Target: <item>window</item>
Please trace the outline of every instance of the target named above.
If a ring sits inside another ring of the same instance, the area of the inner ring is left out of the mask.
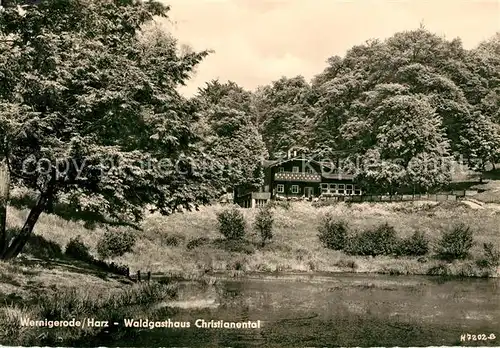
[[[284,172],[284,167],[279,167],[279,171],[280,173]]]
[[[345,190],[344,192],[345,185],[343,184],[339,184],[338,187],[338,193],[340,194],[344,194]]]
[[[294,173],[299,173],[299,167],[297,166],[293,166],[292,171]]]
[[[354,187],[354,194],[357,195],[361,195],[361,191],[359,187],[355,186]]]
[[[352,195],[353,193],[353,185],[348,184],[347,186],[346,184],[346,194],[348,195]]]
[[[326,193],[330,192],[328,190],[328,184],[324,183],[322,183],[321,186],[321,193],[324,194],[322,193]]]
[[[277,192],[280,193],[284,193],[284,185],[282,184],[278,184],[277,187]]]
[[[330,193],[336,193],[337,189],[337,185],[335,184],[329,184],[329,189]]]
[[[297,185],[292,185],[291,188],[291,192],[295,194],[299,193],[299,186]]]
[[[310,174],[314,174],[316,172],[311,168],[306,168],[306,173]]]

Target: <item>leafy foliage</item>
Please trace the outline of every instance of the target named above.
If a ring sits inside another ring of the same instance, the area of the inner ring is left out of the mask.
[[[307,146],[309,142],[309,138],[314,114],[314,93],[310,86],[302,76],[298,76],[291,78],[284,77],[273,82],[270,86],[265,86],[256,92],[255,101],[258,112],[258,120],[264,141],[268,150],[271,155],[281,152],[285,152],[293,146]]]
[[[189,250],[191,250],[204,245],[208,243],[209,241],[210,240],[206,237],[197,237],[199,238],[194,238],[188,241],[187,245],[186,243],[186,248]]]
[[[353,255],[368,255],[372,256],[385,255],[390,255],[396,252],[398,247],[399,243],[394,227],[386,223],[385,223],[375,228],[359,232],[353,236],[349,237],[349,238],[344,249],[346,253]]]
[[[274,224],[273,211],[269,205],[265,205],[259,209],[254,222],[254,228],[259,232],[261,239],[263,247],[266,242],[271,240],[273,237],[273,222]]]
[[[364,165],[356,171],[356,179],[371,189],[388,192],[404,188],[413,188],[424,191],[445,185],[449,182],[449,163],[453,156],[468,159],[473,167],[484,169],[484,164],[498,162],[498,113],[500,109],[499,86],[500,57],[498,47],[498,36],[481,44],[478,48],[470,51],[463,49],[460,39],[448,40],[431,33],[422,27],[416,30],[397,33],[385,41],[370,40],[349,50],[345,57],[331,57],[325,70],[314,79],[312,84],[316,98],[314,127],[311,136],[315,149],[340,150],[350,152],[354,164],[358,159]]]
[[[428,269],[427,274],[427,275],[436,276],[447,276],[451,273],[449,267],[445,264],[438,264],[440,265],[433,266]]]
[[[0,20],[0,74],[4,83],[0,89],[0,133],[5,136],[0,139],[0,154],[6,159],[13,182],[38,191],[40,198],[25,228],[5,257],[11,257],[20,251],[38,218],[55,195],[69,195],[75,204],[85,209],[94,208],[119,221],[140,221],[146,206],[166,214],[172,213],[179,207],[187,208],[208,202],[222,188],[218,175],[211,170],[213,162],[199,148],[200,139],[193,129],[196,118],[196,104],[180,96],[175,88],[184,83],[194,68],[209,52],[180,52],[173,36],[149,26],[155,16],[166,16],[169,9],[157,2],[74,0],[54,0],[26,6],[22,12],[15,7],[4,8]]]
[[[328,214],[323,216],[318,229],[319,232],[318,235],[320,242],[326,247],[333,250],[340,250],[344,249],[347,240],[348,234],[348,227],[346,221],[338,221],[334,219],[332,215]]]
[[[117,257],[122,256],[126,253],[132,251],[136,241],[136,236],[131,231],[125,230],[107,230],[98,242],[97,245],[97,252],[101,259],[105,259],[113,257]]]
[[[500,251],[493,245],[494,244],[490,242],[488,243],[484,243],[483,246],[483,257],[476,262],[481,266],[484,267],[496,267],[500,266]]]
[[[443,233],[438,243],[436,251],[439,257],[445,260],[464,259],[469,255],[469,249],[473,246],[474,242],[473,237],[473,232],[470,227],[463,224],[461,224],[456,226],[451,230]]]
[[[65,251],[65,255],[69,256],[77,260],[88,262],[92,262],[94,259],[90,253],[89,248],[82,242],[80,234],[70,240],[67,245]]]
[[[238,208],[234,207],[232,208],[223,210],[223,211],[217,214],[218,226],[219,231],[226,239],[231,240],[238,240],[242,239],[245,235],[246,231],[246,223],[243,214]]]
[[[217,159],[220,166],[218,171],[225,185],[229,186],[240,185],[245,185],[257,187],[262,184],[263,176],[261,165],[262,161],[268,156],[261,136],[255,123],[256,113],[252,103],[252,94],[233,82],[221,83],[216,80],[207,83],[205,88],[200,89],[195,99],[200,109],[200,119],[197,124],[197,132],[204,141],[203,145],[206,153]]]
[[[429,251],[429,241],[425,234],[419,231],[415,231],[410,237],[401,240],[397,250],[398,255],[407,256],[421,256],[426,255]]]

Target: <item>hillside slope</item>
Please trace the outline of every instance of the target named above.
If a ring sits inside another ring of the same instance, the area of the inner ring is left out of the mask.
[[[431,250],[443,231],[447,231],[460,222],[473,227],[475,244],[471,251],[472,258],[447,264],[448,274],[481,275],[482,271],[475,266],[475,261],[482,253],[482,243],[491,242],[499,249],[500,207],[494,204],[483,204],[480,209],[462,202],[367,203],[350,205],[341,203],[330,206],[314,207],[308,202],[292,204],[288,209],[281,207],[275,208],[275,225],[273,241],[261,248],[259,238],[251,228],[257,210],[241,209],[247,222],[247,236],[244,242],[234,243],[223,240],[217,229],[216,214],[226,207],[218,205],[200,208],[200,211],[181,213],[166,217],[159,215],[149,215],[143,223],[143,231],[136,231],[138,238],[132,252],[109,261],[129,265],[133,273],[137,270],[167,273],[187,277],[206,273],[223,271],[272,272],[278,271],[297,272],[323,271],[330,272],[348,271],[361,272],[378,272],[396,274],[427,274],[430,268],[443,264],[431,255],[424,258],[384,256],[371,257],[349,256],[342,252],[326,249],[319,241],[317,234],[320,218],[328,212],[338,219],[348,222],[351,231],[369,229],[384,223],[394,226],[399,237],[407,237],[417,230],[424,232],[431,242]],[[36,234],[63,247],[78,234],[95,256],[97,243],[105,232],[105,228],[86,229],[83,223],[69,222],[54,215],[43,215],[36,227]],[[10,208],[8,224],[12,226],[21,224],[28,211]]]

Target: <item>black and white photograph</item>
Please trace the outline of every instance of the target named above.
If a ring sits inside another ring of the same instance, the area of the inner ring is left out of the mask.
[[[0,0],[0,347],[322,347],[499,347],[500,335],[500,0]]]

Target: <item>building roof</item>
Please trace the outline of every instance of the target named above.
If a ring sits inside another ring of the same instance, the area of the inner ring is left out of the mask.
[[[310,162],[319,165],[323,168],[325,167],[328,168],[333,169],[335,168],[335,164],[331,162],[318,161],[313,159],[309,159],[301,157],[295,157],[281,160],[264,160],[262,165],[266,168],[273,167],[290,161],[297,160]],[[353,180],[354,176],[353,174],[341,172],[321,172],[321,176],[327,179],[348,180]]]
[[[296,160],[309,162],[317,164],[321,166],[331,168],[335,165],[331,162],[321,162],[313,159],[301,157],[297,156],[299,157],[295,157],[279,160],[265,160],[263,161],[263,165],[265,168],[272,167],[291,161]]]

